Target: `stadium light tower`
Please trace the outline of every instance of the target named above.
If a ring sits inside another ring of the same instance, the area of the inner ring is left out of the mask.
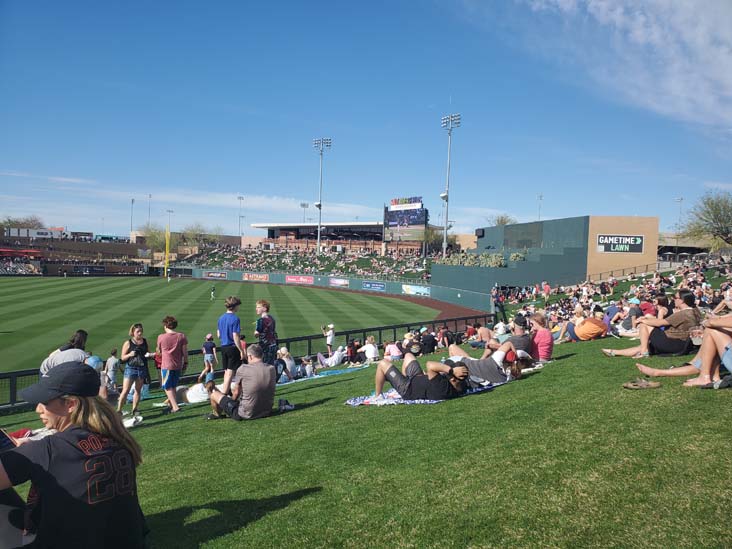
[[[319,189],[318,202],[314,205],[318,210],[318,221],[317,244],[316,255],[320,255],[321,251],[321,241],[322,219],[322,197],[323,175],[323,153],[325,149],[330,149],[332,144],[331,138],[318,138],[313,140],[313,146],[318,151],[320,159],[320,166]]]
[[[130,238],[132,238],[133,224],[133,212],[134,208],[135,200],[134,198],[131,198],[131,203],[130,222]]]
[[[238,218],[239,226],[239,230],[238,234],[241,238],[242,234],[242,229],[241,225],[242,213],[241,215],[242,208],[242,204],[245,198],[245,197],[240,195],[236,198],[238,198],[239,204],[239,214]]]
[[[447,171],[446,172],[446,186],[444,192],[440,194],[440,198],[444,201],[445,213],[444,218],[443,247],[443,259],[446,258],[447,243],[448,221],[449,193],[450,172],[451,142],[452,130],[455,128],[460,127],[461,121],[461,115],[458,113],[442,116],[441,123],[442,128],[446,129],[448,133]]]
[[[303,223],[305,223],[306,219],[306,211],[309,206],[309,203],[305,202],[301,202],[300,205],[301,208],[303,208]]]
[[[151,221],[151,201],[152,195],[150,194],[148,194],[148,228],[149,228]]]
[[[170,232],[171,226],[171,215],[175,212],[171,209],[167,209],[166,211],[168,214],[168,229]]]
[[[678,223],[676,233],[676,249],[677,263],[679,258],[678,252],[679,246],[679,234],[681,230],[683,201],[685,199],[682,197],[675,197],[674,201],[679,203],[679,212]]]

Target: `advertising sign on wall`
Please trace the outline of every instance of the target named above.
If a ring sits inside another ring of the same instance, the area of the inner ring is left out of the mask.
[[[386,287],[385,283],[381,282],[369,281],[362,281],[362,289],[371,291],[386,292]]]
[[[333,287],[337,287],[348,288],[349,286],[349,281],[348,279],[340,278],[329,278],[329,286]]]
[[[597,251],[601,253],[643,253],[644,236],[640,235],[609,235],[599,234],[597,237]]]
[[[242,281],[265,282],[269,282],[269,274],[257,273],[242,273]]]
[[[431,289],[429,286],[413,285],[402,284],[402,293],[406,295],[429,297],[431,296]]]
[[[293,284],[310,285],[314,285],[314,276],[296,275],[286,275],[285,280],[286,284]]]
[[[227,272],[211,271],[207,271],[203,272],[203,278],[214,279],[226,279],[227,277]]]

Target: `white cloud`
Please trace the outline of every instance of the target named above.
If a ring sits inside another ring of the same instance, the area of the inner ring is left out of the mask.
[[[32,179],[49,181],[53,182],[68,183],[84,185],[93,185],[97,183],[96,181],[87,179],[56,176],[50,176],[33,174],[13,171],[0,171],[0,176]]]
[[[517,27],[530,50],[539,55],[548,56],[557,67],[579,66],[605,95],[657,113],[670,118],[716,128],[723,134],[732,129],[732,3],[728,0],[513,0],[521,7],[527,7],[531,12],[531,17],[501,23]],[[487,18],[495,21],[495,7],[465,0],[465,7],[473,13],[480,12]]]
[[[728,191],[732,190],[732,182],[708,181],[704,183],[704,187],[711,189],[723,190]]]

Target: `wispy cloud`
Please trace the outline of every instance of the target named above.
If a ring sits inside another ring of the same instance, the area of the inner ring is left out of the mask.
[[[0,171],[0,176],[9,177],[30,179],[63,183],[70,183],[82,185],[95,185],[97,182],[93,180],[73,177],[52,176],[33,174],[23,172],[11,171]]]
[[[732,182],[708,181],[704,183],[704,187],[708,189],[712,189],[729,191],[732,190]]]
[[[532,12],[532,18],[523,17],[512,24],[535,54],[547,56],[558,67],[579,66],[603,94],[674,119],[715,128],[724,136],[732,126],[732,3],[728,0],[696,0],[691,2],[663,0],[515,0],[513,4]],[[495,6],[465,0],[464,5],[473,13],[481,13],[495,24]]]

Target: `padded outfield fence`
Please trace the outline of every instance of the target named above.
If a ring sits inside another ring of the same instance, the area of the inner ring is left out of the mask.
[[[439,320],[433,320],[342,331],[336,333],[334,346],[346,345],[350,339],[358,339],[363,343],[368,336],[373,336],[380,346],[386,341],[399,341],[406,332],[423,327],[436,331],[442,326],[446,326],[454,333],[463,331],[466,325],[478,322],[484,325],[494,322],[494,315],[489,313]],[[38,368],[8,372],[0,372],[0,411],[5,412],[21,411],[28,409],[28,404],[20,399],[19,392],[38,381],[39,373]],[[280,339],[279,345],[287,347],[293,357],[298,358],[326,351],[325,337],[321,334]],[[185,375],[181,376],[181,385],[195,382],[203,367],[203,356],[200,349],[189,351],[189,365]],[[123,366],[117,374],[117,383],[122,384]],[[159,388],[159,379],[152,379],[151,388]],[[150,373],[153,378],[157,375],[154,366],[150,366]],[[216,378],[223,377],[223,370],[216,370]]]

